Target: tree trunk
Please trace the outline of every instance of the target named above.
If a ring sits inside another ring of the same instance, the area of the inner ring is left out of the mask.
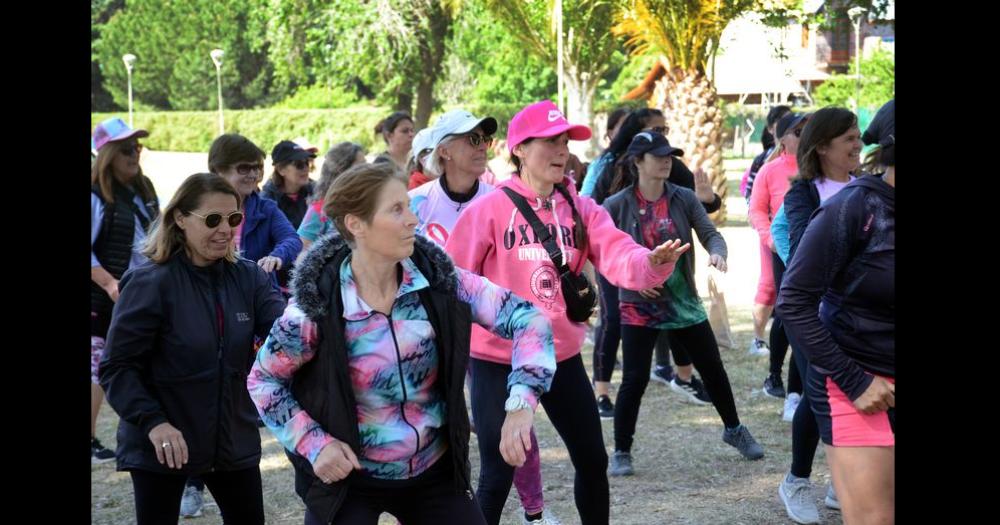
[[[396,101],[393,108],[394,111],[404,111],[412,114],[413,98],[413,92],[401,89],[396,95]]]
[[[719,226],[725,221],[727,210],[726,204],[727,190],[726,177],[722,160],[722,115],[718,105],[718,98],[715,88],[704,74],[672,69],[664,62],[667,72],[656,84],[650,102],[652,106],[663,110],[670,129],[668,133],[671,144],[682,149],[685,153],[683,160],[692,171],[700,168],[707,174],[716,194],[722,198],[722,207],[709,217]]]
[[[417,89],[417,96],[416,111],[413,116],[416,129],[422,129],[427,127],[434,104],[433,92],[435,79],[432,77],[429,78],[425,76],[418,84]]]
[[[590,82],[590,74],[585,72],[581,73],[573,64],[567,64],[565,92],[567,97],[566,117],[568,121],[574,124],[581,124],[591,127],[593,116],[593,100],[596,89],[596,82]],[[570,150],[584,162],[594,157],[595,150],[591,141],[570,141]]]

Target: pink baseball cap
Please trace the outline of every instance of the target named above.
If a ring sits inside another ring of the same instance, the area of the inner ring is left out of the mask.
[[[92,135],[92,150],[99,151],[101,147],[109,142],[115,142],[125,140],[134,136],[140,138],[149,136],[149,132],[143,129],[132,129],[121,118],[110,118],[100,123],[96,126]]]
[[[554,103],[547,99],[525,107],[512,118],[508,126],[507,141],[508,151],[512,154],[515,147],[526,140],[532,138],[551,137],[567,131],[571,140],[586,140],[592,137],[592,133],[589,126],[570,124],[562,113]]]

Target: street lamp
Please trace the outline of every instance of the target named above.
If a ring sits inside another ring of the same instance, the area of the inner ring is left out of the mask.
[[[122,56],[122,59],[126,67],[128,79],[128,98],[129,120],[129,126],[134,128],[133,121],[133,109],[132,86],[132,73],[133,65],[137,57],[130,53]]]
[[[223,107],[221,87],[221,69],[222,59],[224,55],[224,51],[220,49],[213,49],[210,53],[211,58],[216,68],[217,72],[218,101],[219,123],[219,131],[220,135],[224,133],[224,126]]]
[[[856,85],[855,112],[857,112],[860,106],[860,83],[861,79],[860,60],[860,27],[862,18],[867,10],[859,6],[855,6],[848,10],[848,14],[853,24],[855,36],[855,51],[856,73]]]

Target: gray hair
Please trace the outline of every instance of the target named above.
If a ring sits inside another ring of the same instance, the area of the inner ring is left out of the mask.
[[[424,164],[424,170],[425,174],[435,177],[439,177],[443,175],[445,171],[442,157],[441,156],[441,147],[449,144],[453,141],[462,137],[455,135],[449,136],[441,140],[438,145],[434,148]]]

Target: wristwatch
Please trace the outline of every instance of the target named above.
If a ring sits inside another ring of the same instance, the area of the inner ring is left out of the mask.
[[[511,395],[506,401],[504,406],[505,412],[513,412],[524,409],[531,409],[531,405],[523,398],[519,396],[515,395]]]

